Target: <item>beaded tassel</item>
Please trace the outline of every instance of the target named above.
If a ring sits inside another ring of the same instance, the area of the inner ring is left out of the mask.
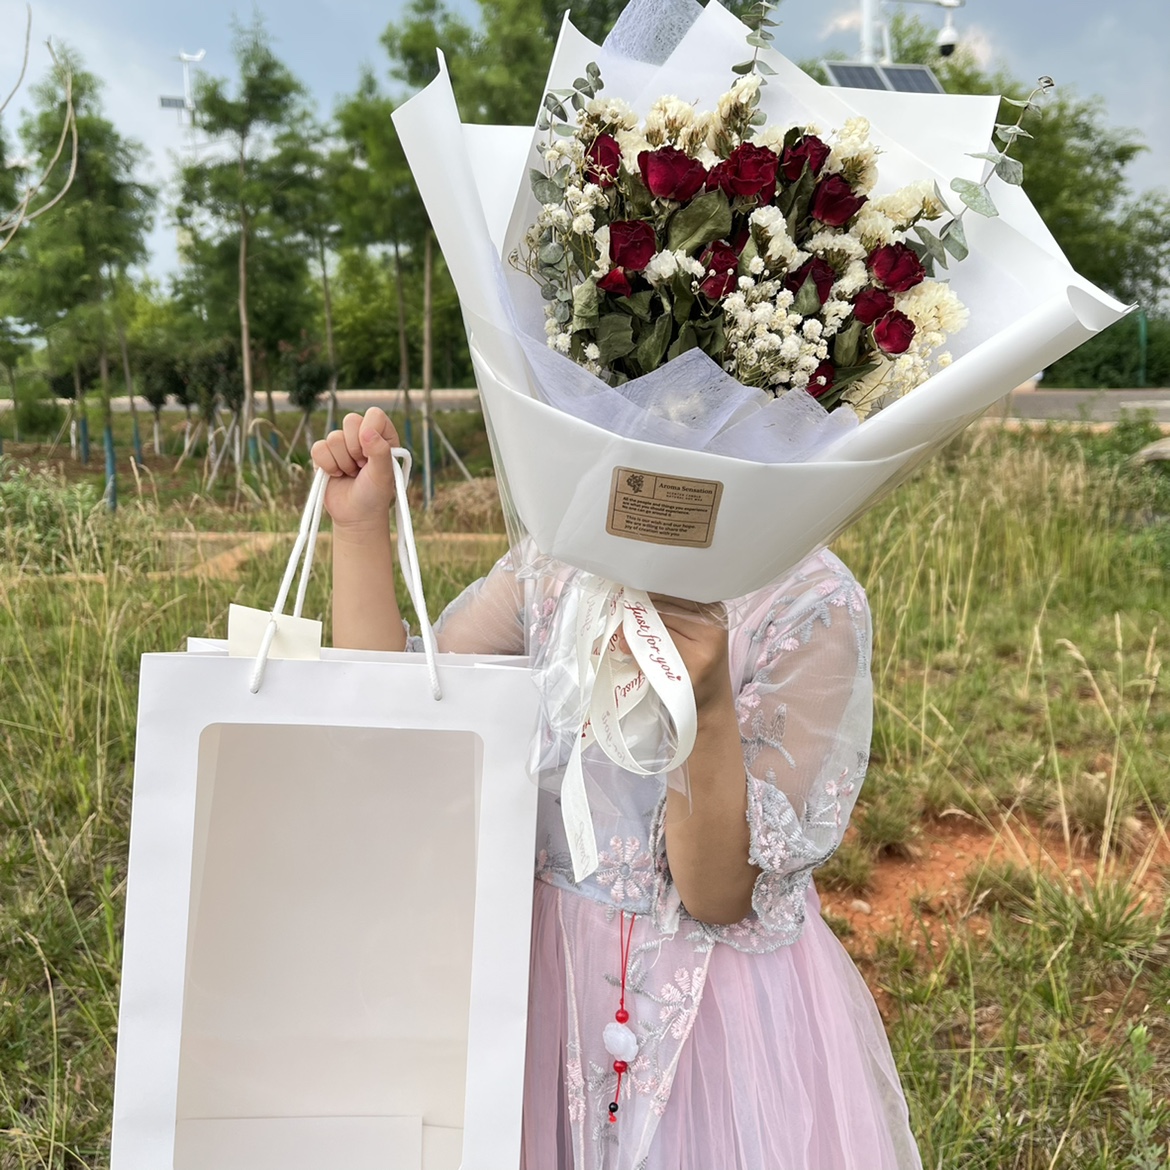
[[[614,1058],[613,1068],[617,1076],[614,1100],[608,1106],[610,1123],[616,1123],[618,1110],[622,1078],[638,1051],[637,1038],[628,1026],[629,1014],[625,1006],[625,995],[630,951],[635,918],[633,912],[629,916],[629,930],[626,930],[626,914],[622,910],[619,924],[620,934],[620,966],[621,988],[619,1006],[615,1014],[615,1022],[606,1025],[603,1036],[606,1049]]]

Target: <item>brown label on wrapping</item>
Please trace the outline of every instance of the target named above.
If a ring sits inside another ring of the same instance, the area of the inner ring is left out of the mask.
[[[710,548],[723,487],[722,482],[663,475],[635,469],[618,467],[614,469],[606,526],[607,532],[618,537],[667,545],[698,548]]]

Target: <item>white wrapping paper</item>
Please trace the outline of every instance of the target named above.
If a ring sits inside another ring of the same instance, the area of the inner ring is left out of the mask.
[[[674,419],[626,420],[624,409],[603,414],[569,386],[588,376],[559,355],[532,353],[543,341],[543,318],[537,284],[506,264],[538,210],[527,180],[536,134],[530,127],[461,126],[442,57],[438,77],[393,116],[459,294],[505,499],[542,553],[640,589],[710,601],[738,596],[766,584],[836,534],[943,443],[1010,390],[1123,315],[1126,308],[1075,274],[1022,191],[992,180],[1000,217],[964,219],[972,255],[943,274],[972,315],[967,329],[947,340],[954,364],[859,425],[849,425],[849,411],[834,412],[808,443],[767,436],[791,433],[786,414],[777,423],[760,403],[737,416],[739,436],[678,437]],[[952,177],[981,178],[983,164],[966,154],[987,149],[999,100],[991,97],[901,94],[824,88],[770,49],[763,56],[778,73],[762,91],[760,106],[772,124],[815,123],[825,134],[859,113],[872,121],[871,139],[880,147],[878,194],[927,178],[947,192]],[[709,109],[732,82],[731,65],[745,57],[746,28],[714,0],[698,13],[688,0],[637,0],[625,11],[642,29],[619,28],[604,48],[590,43],[566,21],[551,66],[547,88],[567,88],[591,60],[601,67],[606,96],[623,96],[642,116],[657,97],[674,93]],[[710,485],[697,512],[660,499],[645,506],[660,510],[645,521],[617,515],[630,501],[618,498],[616,482],[628,472],[679,489],[678,478]],[[649,376],[668,388],[688,354]],[[660,20],[658,37],[644,37],[650,9]],[[637,49],[643,60],[618,54],[620,46]]]

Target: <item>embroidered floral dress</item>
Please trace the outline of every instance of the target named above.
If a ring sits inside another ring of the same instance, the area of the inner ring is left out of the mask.
[[[586,780],[600,855],[600,867],[580,885],[573,883],[556,783],[573,741],[545,729],[538,832],[522,1170],[908,1170],[921,1166],[886,1037],[871,997],[850,959],[820,917],[811,874],[838,846],[865,773],[871,729],[870,624],[864,593],[840,561],[823,550],[775,586],[729,603],[730,660],[743,745],[752,862],[760,868],[750,916],[733,926],[710,926],[688,917],[671,880],[664,839],[665,779],[622,772],[594,748],[585,753]],[[438,626],[440,647],[456,651],[529,652],[540,670],[574,615],[573,572],[516,573],[508,557],[446,610]],[[616,1123],[609,1120],[618,1077],[601,1038],[619,1003],[621,911],[635,914],[625,1002],[640,1049],[622,1080]]]

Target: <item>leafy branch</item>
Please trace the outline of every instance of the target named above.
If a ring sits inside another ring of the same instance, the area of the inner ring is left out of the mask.
[[[770,19],[770,13],[778,7],[779,0],[758,0],[743,18],[750,30],[746,43],[753,49],[753,55],[749,60],[732,66],[732,72],[742,77],[757,73],[761,79],[761,85],[767,84],[767,76],[775,76],[776,70],[760,57],[761,50],[770,46],[774,39],[774,35],[770,30],[779,26],[779,22]]]
[[[988,189],[991,178],[996,175],[1004,182],[1017,186],[1022,185],[1024,176],[1023,164],[1009,153],[1020,139],[1033,137],[1022,125],[1027,113],[1042,110],[1042,102],[1055,86],[1052,77],[1042,76],[1026,99],[1002,98],[1006,104],[1021,109],[1015,123],[995,123],[994,136],[1004,148],[972,153],[968,156],[992,163],[992,168],[980,183],[962,178],[952,179],[950,186],[965,206],[940,229],[937,236],[921,225],[915,225],[914,230],[920,241],[909,241],[933,276],[933,264],[938,263],[944,268],[948,267],[947,253],[958,262],[968,257],[969,249],[962,220],[969,210],[987,218],[998,217],[999,211]],[[936,186],[936,197],[945,208],[946,201]]]

